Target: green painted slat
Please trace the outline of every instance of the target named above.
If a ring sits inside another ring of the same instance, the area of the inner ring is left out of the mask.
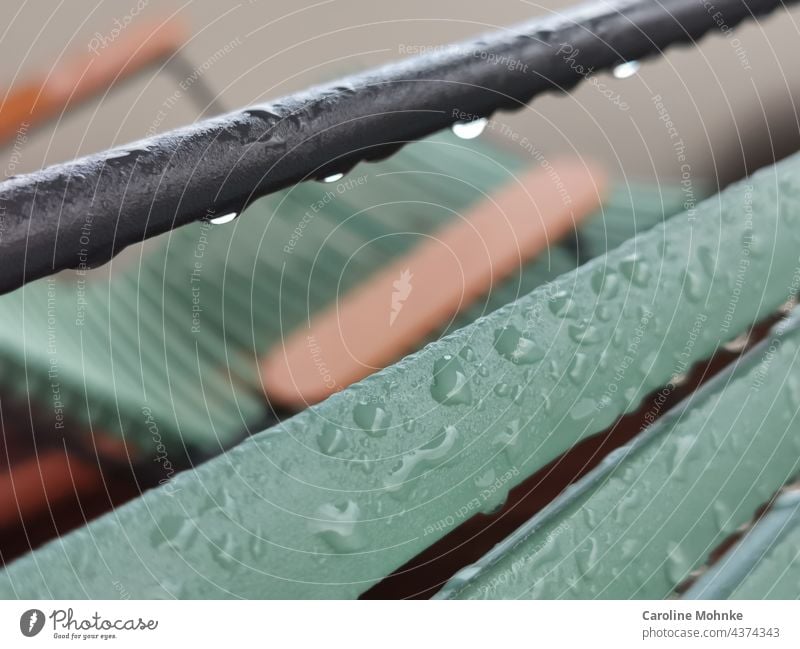
[[[794,490],[780,495],[766,515],[706,573],[684,594],[685,599],[800,599],[800,491]]]
[[[698,207],[696,213],[678,215],[617,249],[565,275],[275,427],[254,436],[210,462],[15,563],[0,576],[0,596],[112,597],[117,579],[133,597],[354,597],[420,552],[478,509],[494,509],[509,489],[581,439],[600,430],[621,413],[636,407],[640,396],[667,382],[683,364],[708,357],[717,347],[784,302],[795,267],[800,230],[800,156],[763,171]],[[748,282],[736,284],[742,241],[754,225],[757,243],[749,247]],[[734,286],[738,302],[732,313],[728,310]],[[759,219],[746,219],[755,206]],[[695,327],[701,313],[705,327]]]
[[[625,448],[618,449],[595,469],[478,562],[461,572],[439,594],[440,598],[539,599],[580,599],[665,598],[735,529],[752,518],[755,510],[800,469],[800,358],[800,309],[773,330],[771,337],[693,394]]]
[[[411,145],[384,163],[359,166],[343,183],[365,175],[366,181],[339,192],[339,184],[305,183],[256,203],[243,217],[224,227],[197,223],[170,233],[138,258],[116,261],[117,273],[86,279],[85,323],[77,325],[76,278],[58,279],[54,285],[58,368],[65,411],[73,421],[124,435],[146,450],[154,444],[148,427],[143,424],[142,408],[150,408],[163,441],[180,455],[184,443],[205,453],[229,446],[266,417],[269,410],[261,393],[258,359],[308,315],[336,298],[337,281],[346,267],[341,290],[347,290],[415,243],[414,236],[391,236],[410,229],[428,232],[510,178],[526,162],[486,142],[464,142],[449,134]],[[42,280],[0,299],[5,324],[0,330],[0,354],[10,365],[28,373],[33,390],[19,384],[17,372],[2,373],[0,384],[7,391],[18,389],[47,404],[51,394],[46,378],[51,359],[47,352],[47,280]],[[290,254],[283,250],[305,213],[314,215]],[[191,332],[195,285],[202,310],[199,331]],[[378,247],[350,258],[371,236],[378,238]],[[404,203],[411,199],[429,202],[410,211]],[[195,262],[200,263],[198,282],[191,282]],[[120,422],[132,422],[132,428],[123,430]],[[371,208],[352,218],[354,211]],[[371,207],[388,201],[383,209]]]

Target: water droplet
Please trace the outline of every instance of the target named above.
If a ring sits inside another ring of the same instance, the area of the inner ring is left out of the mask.
[[[335,173],[333,174],[328,176],[323,179],[324,184],[325,183],[333,183],[337,182],[343,178],[344,177],[344,173]]]
[[[570,416],[575,420],[581,420],[589,417],[597,411],[597,405],[594,399],[587,398],[581,398],[574,404],[570,410]]]
[[[670,471],[674,473],[676,478],[681,474],[686,474],[688,469],[684,461],[689,455],[695,440],[691,435],[685,435],[674,439],[674,445],[672,449],[669,466]]]
[[[613,312],[607,305],[603,304],[599,304],[595,310],[595,314],[598,320],[605,322],[609,321],[613,316]]]
[[[365,402],[361,402],[356,405],[353,411],[353,417],[356,424],[369,434],[376,437],[383,436],[388,428],[391,421],[391,415],[378,404]]]
[[[472,400],[472,394],[468,379],[461,364],[457,358],[448,354],[435,361],[433,380],[431,387],[431,394],[436,401],[444,405],[470,404]]]
[[[560,291],[550,297],[549,304],[549,308],[554,315],[565,318],[574,316],[574,314],[577,310],[577,306],[567,291]]]
[[[625,277],[635,286],[646,287],[651,275],[649,267],[646,261],[635,255],[623,259],[620,263],[620,270]]]
[[[491,486],[496,479],[496,475],[494,469],[490,468],[484,473],[482,475],[475,479],[475,485],[480,488],[485,488]]]
[[[509,385],[503,382],[499,382],[501,383],[496,384],[494,388],[494,392],[497,396],[501,397],[505,397],[509,395],[511,391],[511,389]]]
[[[225,224],[231,222],[237,218],[238,214],[237,212],[233,212],[217,217],[208,220],[215,225],[220,225]]]
[[[364,548],[365,542],[359,529],[360,509],[357,503],[351,500],[340,503],[330,503],[322,506],[317,510],[316,517],[320,520],[312,520],[309,524],[311,531],[320,537],[335,551],[339,553],[352,553]]]
[[[398,467],[388,476],[384,483],[387,490],[394,493],[398,492],[405,486],[414,486],[407,484],[427,470],[433,469],[444,463],[450,456],[455,448],[458,435],[458,430],[453,426],[446,426],[436,437],[427,444],[404,455],[401,460]]]
[[[714,254],[711,248],[707,246],[698,246],[697,256],[704,271],[709,277],[713,276],[715,271],[716,261]]]
[[[486,118],[480,118],[474,120],[457,122],[453,124],[451,128],[453,133],[458,137],[462,139],[473,139],[481,135],[489,122]]]
[[[349,445],[346,436],[342,430],[336,426],[330,423],[326,423],[323,427],[317,438],[318,445],[321,451],[327,455],[333,456],[347,449]]]
[[[737,354],[742,352],[748,345],[750,338],[750,331],[744,332],[746,333],[741,334],[732,340],[724,344],[723,347],[726,351]]]
[[[154,546],[158,548],[170,546],[179,551],[184,551],[189,549],[198,537],[198,529],[195,521],[176,515],[167,515],[158,521],[158,527],[151,533],[151,541]]]
[[[630,525],[630,517],[635,515],[638,505],[638,498],[636,490],[625,484],[625,482],[617,478],[617,483],[621,485],[623,489],[627,489],[622,497],[618,498],[614,508],[614,517],[617,524],[625,523]]]
[[[537,346],[533,341],[525,337],[514,326],[507,326],[495,331],[494,346],[498,353],[515,364],[529,364],[534,363],[540,360],[544,357],[544,351]]]
[[[598,343],[602,341],[602,337],[598,329],[585,323],[569,325],[568,332],[572,340],[582,345],[590,345]]]
[[[728,533],[735,531],[736,526],[732,511],[723,500],[719,499],[713,502],[712,507],[713,516],[718,529],[723,532]]]
[[[461,358],[468,362],[474,361],[475,357],[475,353],[471,346],[465,346],[460,350],[459,355]]]
[[[635,75],[641,67],[639,62],[635,60],[631,60],[620,64],[613,68],[612,73],[613,76],[618,79],[626,79]]]
[[[634,538],[627,538],[621,545],[621,554],[620,558],[622,563],[627,563],[631,559],[632,559],[639,549],[639,542]]]
[[[494,441],[494,445],[498,445],[502,447],[508,461],[512,468],[515,466],[515,462],[518,451],[518,445],[521,429],[519,420],[513,420],[505,427],[504,431],[497,436]]]
[[[788,404],[793,416],[800,407],[800,379],[795,375],[790,375],[787,379],[785,388]]]
[[[687,269],[683,273],[683,291],[689,301],[698,302],[702,300],[704,296],[703,283],[693,271]]]
[[[604,268],[596,271],[591,278],[591,285],[592,289],[598,297],[605,300],[612,299],[616,296],[619,286],[619,281],[618,276],[614,273],[609,272]]]
[[[219,540],[217,540],[212,548],[212,557],[216,563],[226,570],[229,570],[238,563],[235,556],[237,545],[236,537],[232,533],[228,532]]]
[[[667,577],[673,585],[677,585],[685,579],[689,572],[690,568],[690,562],[680,545],[671,540],[667,546],[667,552],[666,573]]]
[[[575,554],[576,565],[581,576],[586,576],[597,562],[599,553],[599,545],[597,541],[594,537],[589,537],[579,548]]]
[[[373,473],[375,467],[375,463],[373,459],[366,453],[361,453],[356,460],[358,460],[357,465],[365,475],[370,475]]]
[[[568,376],[573,383],[580,386],[587,380],[591,369],[586,354],[580,353],[576,353],[573,358],[570,364],[570,368],[568,372]]]

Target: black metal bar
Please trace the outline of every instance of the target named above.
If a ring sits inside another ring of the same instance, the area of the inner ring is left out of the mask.
[[[729,27],[785,4],[782,0],[618,0],[575,8],[562,14],[540,18],[443,51],[391,65],[264,105],[244,110],[0,183],[0,292],[10,291],[24,283],[62,269],[104,263],[126,246],[200,218],[242,210],[252,199],[301,181],[347,170],[360,161],[387,157],[404,143],[427,135],[469,116],[486,116],[499,109],[516,109],[544,90],[571,88],[585,76],[585,69],[598,70],[656,53],[670,44],[693,41],[721,25]]]

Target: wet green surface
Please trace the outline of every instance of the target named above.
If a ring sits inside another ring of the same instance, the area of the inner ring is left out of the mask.
[[[732,532],[752,518],[758,506],[767,501],[776,490],[800,470],[800,421],[796,415],[800,402],[800,310],[788,326],[782,322],[770,338],[689,397],[629,445],[614,452],[603,463],[485,557],[453,579],[439,596],[454,598],[616,599],[668,597],[693,569],[705,563],[710,552]],[[795,582],[794,597],[800,593]]]
[[[119,582],[132,597],[355,597],[474,513],[495,509],[513,486],[583,438],[601,430],[652,391],[785,302],[796,272],[800,214],[800,158],[795,156],[629,242],[281,424],[247,440],[220,457],[11,565],[0,577],[0,595],[24,597],[116,597]],[[672,575],[653,582],[653,593],[660,593],[686,570],[686,561],[677,559]],[[791,416],[788,392],[776,411],[778,417]],[[745,468],[751,456],[739,453]],[[777,357],[784,360],[789,341]]]
[[[708,571],[692,587],[684,596],[689,599],[797,599],[800,595],[800,491],[794,490],[781,494],[768,513]]]

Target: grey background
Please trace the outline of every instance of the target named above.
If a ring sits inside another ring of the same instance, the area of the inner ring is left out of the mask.
[[[727,181],[743,174],[745,163],[752,168],[766,163],[774,154],[781,156],[799,147],[795,100],[800,92],[798,10],[794,8],[736,29],[733,36],[716,33],[695,46],[669,49],[666,57],[645,62],[637,76],[621,81],[604,74],[598,77],[631,107],[625,112],[587,83],[568,96],[543,96],[521,113],[502,115],[501,120],[533,141],[545,152],[576,151],[604,162],[612,173],[669,182],[680,177],[681,167],[653,104],[652,95],[661,94],[686,146],[694,179]],[[344,74],[402,57],[407,46],[431,46],[465,38],[568,6],[568,2],[549,0],[543,4],[510,0],[482,2],[406,0],[400,3],[351,0],[256,0],[237,3],[191,0],[186,2],[150,0],[133,21],[178,14],[188,18],[194,34],[182,55],[191,65],[200,67],[228,43],[230,50],[201,74],[227,110],[265,101]],[[175,91],[177,79],[161,70],[153,68],[29,135],[14,170],[24,172],[142,137],[150,130],[167,130],[210,114],[184,95],[161,119],[162,103]],[[6,21],[0,32],[1,81],[3,92],[26,75],[49,70],[70,52],[86,52],[94,33],[106,35],[137,6],[135,0],[88,2],[42,2],[7,0],[2,4]],[[745,69],[732,42],[737,37],[751,69]]]

